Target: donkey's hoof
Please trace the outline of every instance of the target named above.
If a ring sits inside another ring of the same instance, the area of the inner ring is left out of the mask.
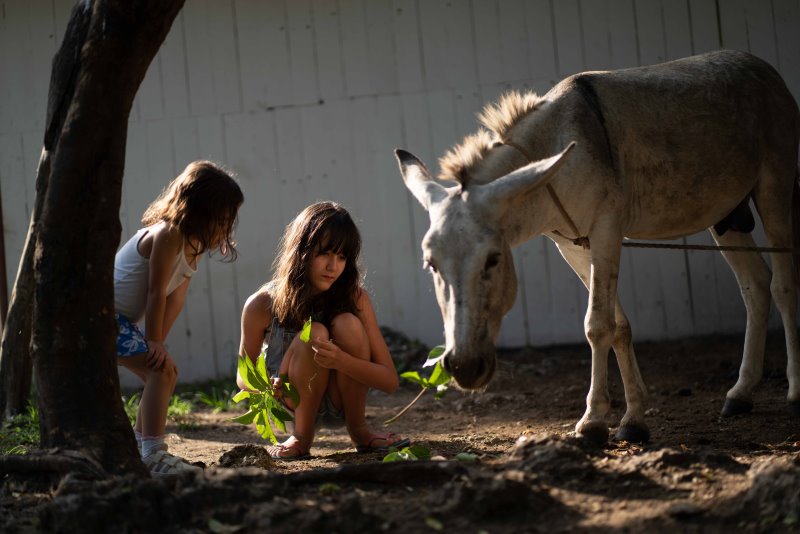
[[[608,441],[608,428],[604,425],[587,425],[582,428],[577,433],[588,445],[597,447],[605,445]]]
[[[623,426],[620,426],[615,435],[615,441],[623,441],[640,444],[649,442],[650,434],[649,430],[646,426],[627,425]]]
[[[721,417],[729,417],[749,413],[752,411],[753,406],[753,402],[732,398],[726,398],[724,405],[721,411]]]
[[[800,401],[790,401],[789,403],[790,413],[791,413],[793,417],[800,417]]]

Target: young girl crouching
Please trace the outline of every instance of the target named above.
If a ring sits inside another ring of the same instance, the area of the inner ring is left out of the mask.
[[[401,447],[410,443],[392,433],[376,434],[365,421],[366,398],[369,387],[392,393],[398,386],[398,376],[386,343],[379,329],[370,297],[361,285],[358,261],[361,245],[360,235],[348,212],[341,206],[332,202],[319,202],[304,209],[288,226],[281,240],[272,280],[248,298],[242,313],[240,355],[248,355],[254,362],[266,344],[267,369],[272,377],[286,374],[300,395],[299,405],[285,397],[281,399],[294,414],[294,432],[284,443],[267,448],[274,459],[308,459],[317,423],[322,419],[342,419],[358,452],[386,451],[390,446]],[[303,342],[298,333],[309,316],[312,320],[310,342]],[[237,385],[245,390],[243,379],[237,375]]]

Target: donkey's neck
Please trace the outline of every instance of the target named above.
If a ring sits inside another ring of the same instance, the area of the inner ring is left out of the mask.
[[[561,231],[566,235],[570,232],[565,227],[565,222],[561,220],[560,214],[549,195],[544,187],[540,187],[539,189],[509,200],[506,206],[498,206],[499,218],[498,222],[503,231],[505,238],[511,246],[515,247],[533,238],[556,230]]]
[[[555,230],[571,237],[572,232],[570,226],[561,214],[546,187],[541,187],[536,190],[507,200],[506,205],[493,207],[495,217],[507,240],[512,247],[517,246],[535,237]],[[544,148],[531,146],[528,140],[534,134],[530,130],[536,128],[535,117],[529,116],[513,129],[505,143],[497,145],[489,151],[471,172],[472,183],[481,184],[489,183],[534,161],[548,157],[556,152],[555,148]]]

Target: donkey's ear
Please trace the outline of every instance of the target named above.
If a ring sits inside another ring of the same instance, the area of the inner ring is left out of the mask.
[[[410,153],[401,149],[396,149],[395,153],[404,182],[406,186],[422,205],[426,210],[446,197],[446,192],[445,188],[433,180],[428,170],[420,160]]]
[[[507,198],[527,194],[545,185],[555,176],[557,171],[566,160],[566,155],[577,145],[573,140],[563,151],[554,156],[533,162],[506,175],[494,181],[480,187],[479,194],[481,202],[493,204],[502,201]]]

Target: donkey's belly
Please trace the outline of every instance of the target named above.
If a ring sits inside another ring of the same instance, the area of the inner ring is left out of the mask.
[[[755,184],[755,170],[752,177],[742,176],[724,179],[686,180],[675,178],[664,180],[648,180],[644,182],[647,186],[639,186],[631,202],[630,219],[625,232],[626,237],[648,239],[668,239],[681,237],[703,231],[725,218],[752,190]]]

